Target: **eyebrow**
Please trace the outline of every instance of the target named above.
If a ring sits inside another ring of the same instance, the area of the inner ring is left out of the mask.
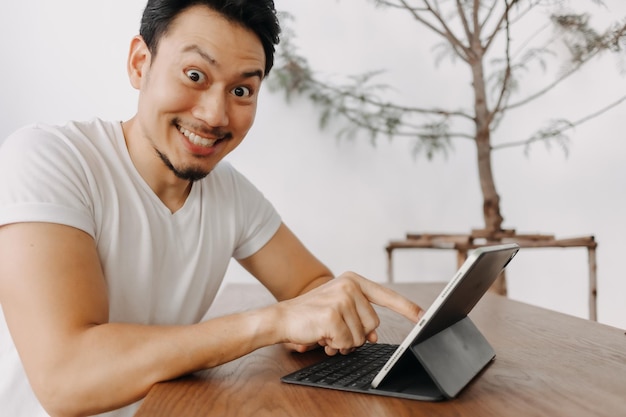
[[[203,50],[197,45],[193,44],[195,45],[190,45],[183,49],[183,52],[187,53],[188,52],[193,52],[199,55],[202,59],[206,61],[210,64],[214,66],[220,66],[216,59]],[[249,71],[245,71],[241,74],[242,78],[247,78],[258,77],[262,80],[264,76],[264,72],[259,69]]]

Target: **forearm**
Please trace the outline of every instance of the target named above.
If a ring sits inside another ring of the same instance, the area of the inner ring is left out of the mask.
[[[148,326],[113,323],[93,326],[64,340],[58,340],[55,353],[50,354],[48,362],[41,362],[39,369],[31,369],[29,373],[39,399],[52,415],[81,415],[99,413],[129,404],[145,396],[153,384],[195,371],[212,367],[228,362],[264,346],[276,343],[280,341],[272,324],[276,322],[275,311],[269,308],[232,315],[189,326]]]

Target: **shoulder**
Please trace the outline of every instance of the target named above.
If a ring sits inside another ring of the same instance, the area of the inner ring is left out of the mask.
[[[114,166],[110,162],[121,159],[117,156],[120,138],[116,136],[114,122],[103,122],[96,119],[88,122],[69,122],[64,125],[34,124],[20,129],[7,138],[0,148],[0,177],[14,189],[32,187],[33,193],[47,186],[58,188],[63,186],[68,187],[76,194],[83,194],[96,183],[95,178],[105,177],[112,172],[119,171],[118,164]]]
[[[32,124],[24,127],[16,131],[7,138],[2,145],[2,149],[18,149],[31,146],[56,147],[75,147],[87,143],[96,143],[101,141],[110,142],[121,132],[121,127],[117,127],[115,122],[109,122],[98,119],[92,119],[94,120],[81,122],[77,121],[70,121],[63,125],[57,125],[41,123]]]
[[[62,125],[56,125],[39,123],[26,126],[16,131],[6,139],[0,148],[0,160],[4,163],[10,164],[14,162],[35,163],[39,166],[48,163],[59,166],[61,164],[81,164],[84,168],[98,162],[108,153],[116,153],[120,139],[123,143],[123,135],[119,122],[109,122],[96,119],[82,122],[72,121]]]

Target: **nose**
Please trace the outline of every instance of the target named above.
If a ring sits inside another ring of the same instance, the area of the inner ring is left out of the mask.
[[[229,120],[228,115],[228,104],[226,94],[218,89],[210,89],[202,92],[202,93],[197,103],[192,112],[193,116],[203,121],[211,127],[222,127],[228,125]]]

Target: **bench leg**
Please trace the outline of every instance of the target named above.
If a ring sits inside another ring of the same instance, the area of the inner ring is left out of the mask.
[[[595,248],[590,247],[588,248],[589,268],[589,319],[593,321],[597,321],[597,271],[596,256],[596,252]]]

